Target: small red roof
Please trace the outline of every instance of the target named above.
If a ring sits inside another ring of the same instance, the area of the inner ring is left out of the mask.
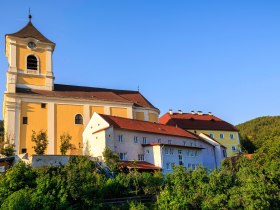
[[[161,170],[161,168],[154,165],[145,161],[120,161],[122,166],[124,167],[131,168],[151,170]]]
[[[206,114],[198,115],[200,114],[185,113],[179,114],[181,113],[174,113],[171,115],[170,113],[166,113],[159,119],[160,123],[170,125],[177,126],[184,129],[191,130],[211,130],[232,131],[237,131],[239,130],[229,123],[213,115]]]
[[[128,130],[130,130],[143,132],[160,134],[165,135],[176,136],[189,138],[194,139],[199,139],[198,137],[189,132],[177,127],[156,123],[138,120],[119,117],[118,117],[107,115],[100,114],[100,116],[108,122],[112,127]]]

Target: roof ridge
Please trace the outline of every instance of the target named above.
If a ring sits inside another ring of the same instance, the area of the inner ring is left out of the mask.
[[[57,83],[53,85],[57,86],[55,85],[59,86],[63,86],[74,87],[84,88],[95,89],[105,90],[112,91],[119,91],[128,92],[139,93],[139,91],[129,90],[116,89],[106,88],[99,87],[87,86],[75,85],[61,84],[57,84]]]

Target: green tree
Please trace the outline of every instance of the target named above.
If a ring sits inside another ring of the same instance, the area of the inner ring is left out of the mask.
[[[69,149],[70,150],[71,150],[73,146],[70,142],[71,142],[72,136],[69,135],[69,133],[63,133],[60,137],[61,144],[60,147],[60,151],[62,155],[65,155]]]
[[[0,206],[4,200],[13,193],[21,189],[27,188],[32,188],[36,187],[36,181],[35,183],[36,176],[35,172],[33,170],[30,165],[26,165],[25,163],[20,161],[21,162],[16,163],[12,168],[8,169],[5,175],[0,175]]]
[[[1,210],[30,210],[34,209],[33,206],[31,197],[32,195],[32,190],[28,188],[24,188],[14,192],[6,199],[4,201],[1,206]]]
[[[46,131],[41,130],[37,135],[36,132],[32,130],[32,132],[31,141],[35,143],[35,147],[34,145],[33,147],[36,154],[40,155],[44,154],[46,149],[47,149],[48,139],[47,140],[47,135]]]
[[[102,153],[105,160],[106,165],[110,168],[111,171],[118,171],[119,169],[119,155],[115,152],[113,152],[110,148],[106,147],[103,152],[104,153]]]

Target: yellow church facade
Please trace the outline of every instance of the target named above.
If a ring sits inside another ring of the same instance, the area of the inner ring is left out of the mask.
[[[19,31],[5,36],[5,53],[8,60],[8,66],[6,88],[4,95],[3,106],[3,114],[6,135],[11,142],[15,144],[16,154],[28,153],[30,155],[34,154],[34,144],[31,140],[32,131],[38,132],[42,130],[47,132],[48,140],[48,146],[46,154],[60,154],[60,136],[68,132],[72,137],[72,143],[74,146],[68,154],[82,154],[83,147],[82,140],[82,134],[86,126],[94,112],[115,116],[154,122],[158,122],[158,118],[160,111],[149,102],[139,91],[119,90],[100,88],[68,85],[58,84],[54,84],[54,76],[52,60],[52,56],[55,49],[55,43],[49,40],[36,29],[30,20],[27,25]]]

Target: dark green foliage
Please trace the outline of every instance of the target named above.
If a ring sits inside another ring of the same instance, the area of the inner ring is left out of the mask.
[[[32,204],[33,203],[29,201],[33,198],[31,197],[32,193],[32,190],[28,188],[24,188],[14,192],[6,199],[5,200],[1,206],[1,210],[29,210],[33,209]]]
[[[107,178],[98,172],[95,162],[90,161],[85,157],[73,157],[65,167],[52,167],[32,168],[22,162],[17,163],[4,175],[0,175],[0,203],[1,209],[48,209],[46,210],[66,209],[185,209],[280,209],[280,138],[274,138],[266,142],[250,159],[241,156],[237,158],[224,161],[221,168],[210,173],[202,167],[192,172],[181,166],[174,167],[174,172],[163,177],[160,172],[154,173],[140,173],[134,170],[130,171],[128,174],[120,173],[114,178]],[[138,202],[130,202],[118,205],[107,204],[106,199],[120,198],[136,196],[149,195],[156,195],[157,199],[156,203],[149,204]]]
[[[246,122],[238,125],[236,126],[239,130],[241,141],[242,148],[244,151],[244,149],[249,153],[253,153],[256,149],[260,148],[263,144],[265,144],[267,140],[276,138],[280,136],[280,116],[268,116],[264,117],[260,117]]]
[[[32,188],[36,186],[35,177],[36,177],[35,173],[30,166],[25,164],[24,162],[18,162],[10,169],[8,169],[5,175],[0,175],[0,204],[1,206],[1,201],[3,201],[9,196],[13,193],[21,189],[28,188]]]
[[[40,155],[44,154],[46,149],[47,149],[48,140],[47,139],[47,135],[46,131],[41,130],[37,135],[36,132],[32,130],[32,132],[31,141],[35,143],[35,146],[33,146],[34,150],[36,154]]]
[[[4,133],[4,121],[2,120],[0,120],[0,137],[3,137]]]

